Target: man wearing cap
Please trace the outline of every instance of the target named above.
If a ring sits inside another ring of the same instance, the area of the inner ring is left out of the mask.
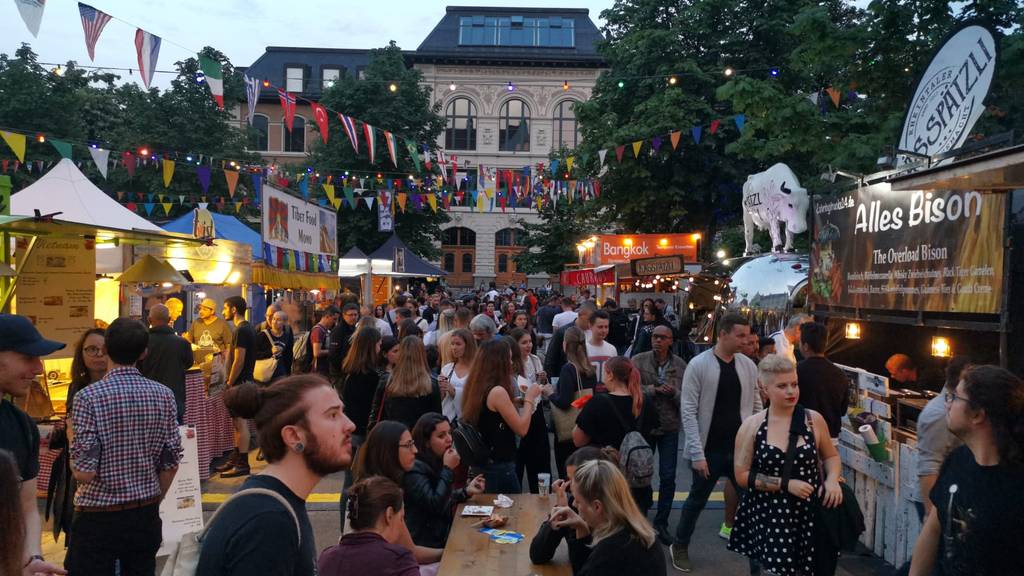
[[[199,305],[199,319],[193,323],[189,330],[184,336],[189,342],[198,346],[201,360],[207,355],[218,351],[223,352],[229,350],[233,335],[231,329],[225,321],[216,315],[217,304],[212,298],[204,298]]]
[[[143,377],[135,364],[145,355],[149,341],[148,329],[139,321],[119,317],[106,329],[105,342],[110,367],[103,379],[76,393],[71,419],[74,432],[69,453],[72,473],[79,486],[74,498],[75,516],[65,565],[72,576],[114,574],[117,566],[121,575],[154,574],[156,554],[162,541],[162,523],[159,513],[160,502],[169,489],[181,458],[181,440],[178,428],[174,395],[168,387]]]
[[[17,463],[21,480],[20,491],[20,501],[25,524],[25,536],[24,557],[20,562],[27,574],[65,574],[64,570],[45,562],[41,554],[41,525],[36,498],[40,439],[37,426],[28,415],[8,401],[3,396],[23,397],[27,394],[34,379],[43,373],[42,357],[64,348],[64,344],[44,339],[28,319],[17,315],[0,314],[0,449],[10,452]]]

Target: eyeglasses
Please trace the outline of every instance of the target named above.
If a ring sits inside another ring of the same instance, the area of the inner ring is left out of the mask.
[[[105,355],[105,351],[102,347],[92,346],[88,346],[83,349],[84,354],[89,356],[96,357],[100,357]]]
[[[960,400],[969,404],[970,404],[970,399],[958,395],[954,392],[950,391],[946,391],[944,395],[944,399],[947,404],[951,404],[957,400]]]
[[[399,447],[414,451],[416,451],[415,441],[408,441],[410,442],[403,443],[399,443]]]

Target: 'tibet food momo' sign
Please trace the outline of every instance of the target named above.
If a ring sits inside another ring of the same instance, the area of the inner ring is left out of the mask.
[[[332,210],[323,208],[295,197],[266,185],[263,188],[264,203],[262,223],[263,241],[275,247],[307,253],[334,257],[337,253],[336,213]]]
[[[906,114],[898,149],[921,155],[932,156],[960,147],[969,135],[971,129],[984,110],[984,101],[993,79],[996,65],[996,43],[991,32],[981,25],[968,25],[953,34],[938,50],[919,82]]]

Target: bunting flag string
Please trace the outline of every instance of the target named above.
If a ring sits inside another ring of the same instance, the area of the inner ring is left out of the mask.
[[[388,131],[384,131],[385,143],[392,162],[394,167],[397,168],[398,167],[397,160],[397,152],[395,140],[394,135]]]
[[[210,166],[200,165],[196,167],[197,177],[204,194],[208,192],[211,178],[211,171]],[[232,195],[233,193],[233,187],[231,187]],[[236,180],[237,178],[237,172],[236,174]]]
[[[60,155],[63,158],[72,159],[72,145],[68,142],[56,139],[48,139],[49,142]]]
[[[20,162],[24,162],[26,143],[26,138],[24,134],[5,131],[0,131],[0,136],[4,140]]]
[[[289,133],[293,131],[294,120],[296,109],[296,100],[294,95],[279,88],[277,91],[284,114],[284,123]]]
[[[105,149],[89,147],[88,150],[98,170],[105,180],[107,178],[108,170],[108,162],[110,151]]]
[[[38,37],[38,33],[45,6],[45,0],[15,0],[18,9],[21,17],[33,37]]]
[[[164,187],[169,188],[171,180],[172,180],[175,167],[175,162],[166,158],[162,160],[162,172]]]
[[[95,61],[95,46],[106,24],[111,20],[111,16],[89,5],[79,2],[78,6],[85,36],[85,41],[89,57],[91,61]]]
[[[363,124],[369,160],[370,165],[375,164],[375,153],[376,141],[374,128],[370,125],[364,122]]]
[[[160,37],[145,31],[140,28],[136,30],[135,43],[140,75],[147,90],[150,86],[153,75],[156,69],[161,43]]]
[[[234,171],[229,170],[225,170],[224,172],[229,192],[229,197],[233,199],[235,193],[239,175],[239,173]]]
[[[328,140],[329,126],[329,119],[325,108],[318,103],[314,102],[310,102],[311,107],[315,121],[320,131],[323,143],[327,144]]]
[[[205,82],[209,88],[212,96],[217,104],[220,110],[224,110],[224,101],[223,96],[224,92],[223,85],[223,73],[221,63],[211,58],[198,53],[199,64],[205,78]]]
[[[340,113],[337,114],[337,115],[351,143],[356,154],[359,155],[358,134],[355,123],[353,118]]]
[[[251,78],[247,76],[243,76],[246,87],[246,91],[248,111],[248,122],[250,126],[252,126],[260,90],[260,81],[255,78]]]

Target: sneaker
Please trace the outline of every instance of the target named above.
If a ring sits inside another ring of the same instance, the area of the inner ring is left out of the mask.
[[[723,522],[720,528],[718,535],[721,538],[728,541],[730,539],[731,535],[732,528],[728,526]]]
[[[662,542],[662,544],[667,546],[672,544],[673,538],[666,524],[658,523],[654,525],[658,539]]]
[[[673,565],[677,570],[688,573],[693,569],[688,554],[688,548],[678,544],[674,543],[670,545],[670,551]]]
[[[214,468],[215,471],[219,473],[228,471],[234,468],[238,461],[238,455],[237,450],[234,450],[222,463]]]

